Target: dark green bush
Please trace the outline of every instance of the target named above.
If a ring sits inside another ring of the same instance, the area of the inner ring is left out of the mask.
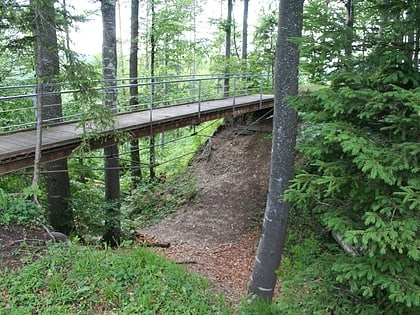
[[[362,308],[361,304],[377,306],[364,313],[381,314],[418,314],[420,306],[420,243],[419,236],[420,214],[420,146],[419,142],[420,126],[420,89],[405,89],[392,84],[372,86],[360,79],[356,88],[345,85],[323,89],[299,96],[293,103],[304,119],[305,133],[298,149],[303,153],[304,161],[289,190],[286,198],[297,207],[316,214],[327,229],[341,234],[346,242],[356,248],[359,253],[355,257],[340,255],[329,261],[317,260],[318,267],[313,270],[309,267],[303,271],[304,275],[313,277],[316,273],[322,280],[322,284],[316,285],[316,291],[321,293],[320,299],[315,301],[321,309],[328,298],[325,290],[334,286],[342,288],[333,299],[339,308],[350,302],[350,314]],[[306,308],[308,300],[302,295],[301,305]],[[328,271],[326,276],[321,273],[315,270]]]

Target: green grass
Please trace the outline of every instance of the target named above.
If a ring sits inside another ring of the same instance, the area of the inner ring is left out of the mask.
[[[229,307],[220,297],[214,297],[207,282],[201,278],[187,273],[183,267],[172,263],[144,248],[128,248],[98,250],[93,248],[77,246],[69,247],[53,247],[47,256],[15,272],[3,271],[0,275],[0,314],[159,314],[231,314]]]

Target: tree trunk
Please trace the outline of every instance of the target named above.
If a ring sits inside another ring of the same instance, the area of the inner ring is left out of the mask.
[[[103,25],[102,68],[103,66],[104,92],[104,106],[116,111],[117,103],[116,75],[117,71],[116,34],[116,9],[114,0],[101,0],[101,9]],[[120,213],[119,206],[120,193],[119,162],[118,149],[117,145],[104,148],[105,182],[105,199],[109,202],[106,215],[105,232],[103,237],[105,242],[111,246],[115,246],[120,242],[121,232],[119,217]]]
[[[242,37],[242,57],[243,61],[246,61],[247,59],[248,36],[248,14],[249,0],[244,0],[243,22]]]
[[[223,93],[225,97],[229,96],[229,75],[230,69],[229,65],[231,53],[231,42],[232,22],[233,0],[228,0],[228,8],[226,24],[225,28],[226,32],[225,55],[226,64],[225,69],[225,76],[224,80]]]
[[[345,63],[344,63],[347,68],[347,70],[351,70],[351,65],[350,63],[353,50],[353,38],[354,38],[353,34],[354,30],[353,31],[354,25],[354,1],[352,0],[347,0],[346,5],[345,3],[346,9],[346,20],[345,53],[345,59],[346,57]]]
[[[42,85],[42,94],[37,96],[42,108],[42,115],[43,125],[59,122],[62,120],[62,103],[57,80],[59,73],[58,41],[57,39],[54,0],[34,0],[30,2],[34,8],[36,17],[35,21],[36,47],[35,53],[36,65],[36,73],[38,81],[38,86]],[[67,165],[67,159],[63,159],[48,163],[45,166],[46,173],[47,205],[48,216],[50,224],[57,230],[67,234],[73,230],[73,215],[71,210],[68,205],[68,200],[70,196],[70,189]]]
[[[139,40],[138,38],[139,24],[139,0],[131,0],[131,31],[129,71],[130,71],[130,105],[133,110],[137,109],[135,105],[138,105],[138,49]],[[141,180],[142,174],[140,166],[140,161],[139,140],[137,139],[130,142],[131,167],[132,187],[135,189]]]
[[[154,97],[155,93],[155,85],[153,84],[155,81],[155,61],[156,53],[155,18],[156,18],[155,13],[155,5],[154,0],[152,0],[151,5],[151,32],[150,43],[151,47],[150,60],[150,64],[151,86],[151,102],[150,106],[153,108]],[[155,156],[156,158],[155,151],[155,136],[151,133],[149,143],[149,174],[150,180],[155,180]]]
[[[419,68],[419,62],[420,42],[420,4],[416,1],[415,8],[415,32],[414,50],[413,55],[413,64],[414,68]]]
[[[276,280],[276,271],[280,265],[281,255],[285,239],[288,214],[290,205],[281,199],[282,194],[288,187],[290,180],[293,176],[297,122],[297,115],[296,111],[288,107],[286,97],[292,95],[297,95],[298,89],[298,72],[299,54],[297,45],[289,39],[301,36],[302,24],[303,0],[279,0],[279,20],[276,52],[275,91],[275,103],[273,123],[273,141],[269,189],[262,231],[249,287],[250,293],[268,301],[272,301]]]

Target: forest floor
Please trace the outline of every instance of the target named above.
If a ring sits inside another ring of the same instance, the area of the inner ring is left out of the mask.
[[[246,296],[247,287],[253,266],[267,194],[271,153],[271,139],[268,132],[257,132],[245,135],[238,135],[235,128],[224,128],[213,136],[204,159],[199,155],[194,167],[194,173],[197,183],[198,201],[193,202],[184,209],[168,217],[156,225],[139,232],[162,243],[170,243],[170,248],[158,250],[174,261],[187,265],[189,270],[208,277],[214,290],[222,293],[228,301],[235,303]],[[272,121],[266,121],[261,127],[266,130],[270,130]]]
[[[237,135],[235,127],[223,127],[211,138],[205,150],[197,154],[193,169],[197,184],[197,199],[157,224],[139,231],[145,237],[161,242],[170,243],[170,247],[155,249],[172,260],[185,265],[191,271],[208,277],[214,290],[223,294],[226,300],[235,303],[245,296],[255,257],[261,223],[267,195],[271,146],[271,140],[268,132],[254,132]],[[39,241],[48,241],[44,230],[38,228],[29,229],[13,225],[7,228],[0,227],[0,261],[11,270],[20,266],[26,251],[20,246],[25,238],[28,245],[39,249],[40,257],[46,247],[40,246]],[[267,130],[271,130],[271,121],[265,121],[261,128]]]

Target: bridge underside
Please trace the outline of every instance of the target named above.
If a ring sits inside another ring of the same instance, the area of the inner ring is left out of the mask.
[[[116,144],[114,137],[114,130],[129,133],[132,139],[140,138],[183,127],[199,124],[203,122],[226,117],[234,117],[249,113],[274,107],[274,99],[272,95],[249,95],[234,98],[181,105],[129,113],[124,113],[117,116],[115,128],[102,133],[100,137],[96,137],[89,140],[90,148],[94,150]],[[28,130],[4,135],[0,135],[0,176],[24,168],[33,166],[35,151],[35,130]],[[68,157],[82,142],[83,131],[79,123],[74,122],[45,127],[43,131],[41,163],[57,160]]]

